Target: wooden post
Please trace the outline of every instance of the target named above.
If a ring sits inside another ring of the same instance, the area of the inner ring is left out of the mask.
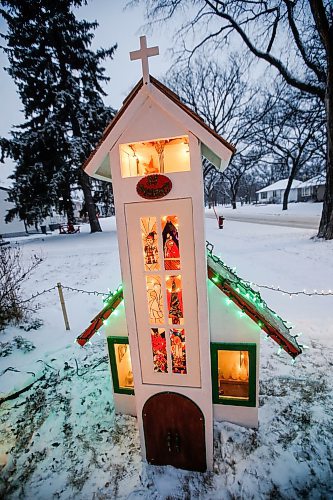
[[[64,298],[63,294],[62,287],[61,283],[57,283],[58,291],[61,305],[64,319],[66,330],[70,330],[70,328],[67,313]]]

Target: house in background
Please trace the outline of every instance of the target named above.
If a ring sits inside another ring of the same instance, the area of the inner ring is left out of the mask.
[[[299,201],[314,201],[319,202],[323,201],[324,197],[326,180],[325,175],[321,173],[302,183],[298,186],[299,196]]]
[[[268,186],[256,191],[257,201],[261,203],[282,203],[283,201],[284,193],[289,179],[282,179]],[[299,185],[303,183],[298,180],[294,180],[291,187],[288,199],[288,202],[293,202],[298,201],[298,191]]]
[[[14,208],[14,204],[8,201],[8,193],[9,189],[3,186],[0,186],[0,235],[5,237],[18,236],[26,234],[24,223],[17,217],[14,218],[12,222],[8,223],[5,222],[5,218],[7,213],[10,209]]]

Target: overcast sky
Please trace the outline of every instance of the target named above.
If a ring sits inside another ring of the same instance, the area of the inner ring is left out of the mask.
[[[117,43],[118,47],[113,60],[105,63],[106,73],[112,80],[104,87],[108,95],[105,99],[105,103],[119,109],[122,102],[132,88],[142,76],[141,61],[130,61],[128,52],[139,49],[139,35],[147,34],[148,47],[158,45],[160,49],[160,55],[149,58],[150,73],[158,78],[163,76],[171,65],[168,50],[172,43],[172,35],[169,25],[168,29],[159,28],[158,32],[149,33],[143,26],[145,22],[142,6],[130,9],[124,9],[128,0],[90,0],[89,4],[75,11],[78,18],[85,19],[90,21],[97,20],[99,26],[96,30],[93,45],[94,50],[100,47],[107,48]],[[0,51],[1,112],[0,125],[0,136],[8,137],[12,126],[20,123],[23,119],[20,100],[16,92],[16,88],[11,78],[2,68],[7,65],[7,60],[4,54]],[[0,163],[0,183],[7,184],[6,178],[9,174],[12,167],[7,163],[5,167]],[[0,16],[0,32],[6,32],[6,24]]]

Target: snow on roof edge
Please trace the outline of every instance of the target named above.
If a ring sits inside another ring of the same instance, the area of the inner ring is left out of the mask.
[[[301,183],[298,187],[299,188],[303,188],[315,186],[325,185],[326,183],[326,178],[325,174],[321,173]]]
[[[213,271],[213,273],[221,279],[221,284],[212,277],[212,281],[219,287],[222,292],[229,296],[236,298],[235,302],[237,306],[242,308],[242,303],[244,306],[244,311],[252,320],[257,321],[258,326],[262,329],[290,355],[294,358],[302,352],[301,346],[298,343],[296,337],[290,334],[290,330],[285,321],[272,310],[268,306],[259,293],[251,288],[250,284],[237,276],[232,269],[225,265],[223,261],[212,253],[214,246],[210,243],[206,241],[208,265]]]
[[[282,179],[276,182],[257,191],[256,192],[256,193],[267,192],[275,190],[285,190],[288,182],[288,179]],[[299,187],[302,182],[302,181],[295,179],[292,183],[291,189],[295,189]]]

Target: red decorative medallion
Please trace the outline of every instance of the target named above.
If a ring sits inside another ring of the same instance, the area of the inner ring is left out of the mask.
[[[151,174],[141,179],[137,184],[136,190],[139,196],[146,199],[157,199],[165,197],[171,191],[172,187],[172,182],[169,178],[164,175],[158,174]]]

